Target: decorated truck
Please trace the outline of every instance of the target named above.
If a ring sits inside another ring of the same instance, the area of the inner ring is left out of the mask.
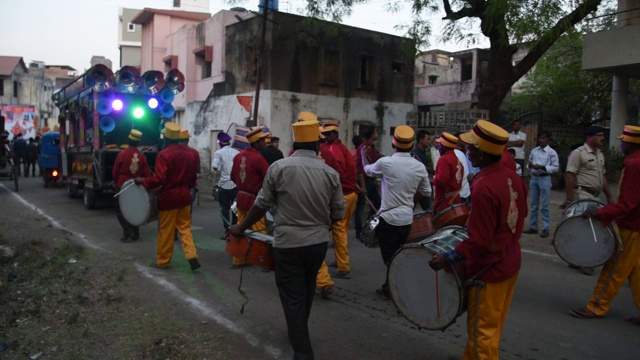
[[[175,112],[172,102],[176,94],[184,89],[184,75],[177,69],[170,70],[166,75],[159,71],[148,71],[141,75],[137,68],[126,66],[114,73],[105,65],[96,65],[54,94],[51,99],[60,109],[59,123],[60,127],[60,170],[69,197],[76,197],[82,193],[86,209],[95,208],[97,198],[104,195],[114,195],[116,188],[111,174],[118,153],[128,146],[128,136],[132,128],[140,130],[143,134],[140,148],[147,158],[152,170],[160,143],[160,131]]]

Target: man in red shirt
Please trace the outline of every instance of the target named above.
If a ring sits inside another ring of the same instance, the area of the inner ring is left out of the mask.
[[[181,129],[180,134],[180,145],[183,146],[188,150],[191,157],[190,161],[191,161],[196,172],[198,174],[201,172],[200,159],[199,153],[196,149],[189,147],[188,142],[189,144],[190,135],[188,129]],[[189,184],[189,188],[190,194],[192,198],[192,204],[195,196],[198,191],[197,184],[197,175],[193,182],[194,183]],[[192,213],[192,205],[190,210]]]
[[[508,133],[498,126],[485,120],[478,120],[472,131],[461,135],[460,139],[466,143],[467,155],[473,166],[481,169],[473,181],[472,202],[473,206],[467,228],[470,237],[457,245],[454,250],[434,256],[429,265],[436,270],[442,269],[448,264],[466,259],[466,279],[473,279],[468,288],[467,326],[468,340],[465,352],[462,359],[499,359],[500,336],[510,305],[521,264],[521,251],[519,242],[523,229],[524,220],[527,215],[527,187],[523,180],[514,172],[500,164],[501,155],[508,140]]]
[[[117,155],[112,172],[112,177],[118,191],[126,181],[135,178],[142,178],[151,177],[151,172],[146,157],[137,147],[140,143],[143,134],[139,130],[132,129],[128,137],[128,147]],[[125,219],[119,206],[119,202],[117,202],[117,217],[120,224],[123,229],[123,236],[120,240],[124,242],[136,241],[139,237],[139,227],[132,225]]]
[[[621,142],[621,151],[625,156],[622,175],[620,181],[617,202],[609,204],[600,209],[587,209],[582,216],[599,218],[606,227],[615,221],[618,227],[622,250],[615,253],[605,264],[598,279],[593,296],[585,307],[571,310],[571,315],[578,318],[600,318],[605,316],[609,311],[611,303],[628,278],[631,287],[633,298],[638,310],[640,309],[640,170],[640,126],[625,125],[623,135],[618,138]],[[640,316],[627,319],[633,323],[640,326]]]
[[[135,183],[143,185],[146,189],[160,188],[157,198],[158,216],[157,261],[150,266],[162,269],[167,269],[171,261],[174,245],[174,236],[176,229],[179,234],[185,258],[189,263],[192,271],[200,267],[196,250],[191,231],[191,218],[190,213],[191,197],[189,193],[189,186],[194,183],[197,176],[193,163],[185,160],[191,158],[189,152],[185,147],[180,145],[180,126],[169,121],[161,132],[164,136],[165,148],[158,153],[155,164],[155,174],[144,179],[136,178]]]
[[[256,127],[245,135],[250,145],[234,157],[231,175],[231,180],[236,184],[238,192],[236,199],[238,223],[242,222],[253,205],[257,195],[262,186],[264,178],[269,167],[268,163],[260,153],[261,150],[265,148],[267,135],[260,127]],[[251,230],[266,233],[266,219],[263,217],[251,226]],[[232,268],[238,268],[244,265],[241,259],[233,257]]]
[[[436,172],[433,180],[434,186],[435,198],[433,208],[434,212],[438,212],[450,206],[461,202],[461,198],[459,194],[462,186],[462,182],[464,174],[464,168],[453,150],[457,148],[458,138],[448,132],[444,132],[436,141],[436,145],[441,156],[438,161],[436,167]]]
[[[368,126],[363,129],[361,134],[364,141],[360,144],[356,150],[357,159],[356,160],[357,174],[359,186],[361,191],[366,193],[366,196],[376,209],[370,208],[368,216],[372,215],[380,208],[381,202],[380,194],[378,190],[377,182],[375,177],[370,177],[365,174],[362,164],[363,157],[366,157],[367,163],[372,164],[384,156],[376,148],[375,143],[377,140],[379,135],[376,126]],[[356,211],[356,217],[360,217],[363,215]],[[360,234],[356,234],[356,238],[359,238]]]

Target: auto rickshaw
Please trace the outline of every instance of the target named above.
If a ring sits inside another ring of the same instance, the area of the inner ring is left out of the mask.
[[[60,161],[60,132],[49,132],[42,135],[40,143],[40,153],[38,157],[38,163],[43,179],[43,184],[45,188],[57,183],[61,176]]]

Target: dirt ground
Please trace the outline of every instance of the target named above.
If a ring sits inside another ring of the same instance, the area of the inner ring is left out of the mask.
[[[189,318],[191,312],[178,310],[179,305],[172,301],[165,302],[158,289],[145,285],[139,274],[124,260],[91,250],[78,244],[68,232],[53,227],[45,220],[26,209],[11,209],[12,216],[6,208],[0,211],[2,222],[0,226],[0,328],[0,359],[231,359],[229,339],[210,330],[201,319]],[[16,256],[6,255],[13,250]],[[166,316],[180,312],[180,316]]]

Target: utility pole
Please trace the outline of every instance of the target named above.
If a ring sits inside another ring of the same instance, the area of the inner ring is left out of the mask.
[[[264,0],[263,11],[263,18],[259,57],[256,72],[256,85],[253,118],[250,126],[257,126],[259,100],[261,84],[262,76],[262,68],[264,57],[266,37],[267,18],[269,7],[269,0]]]

